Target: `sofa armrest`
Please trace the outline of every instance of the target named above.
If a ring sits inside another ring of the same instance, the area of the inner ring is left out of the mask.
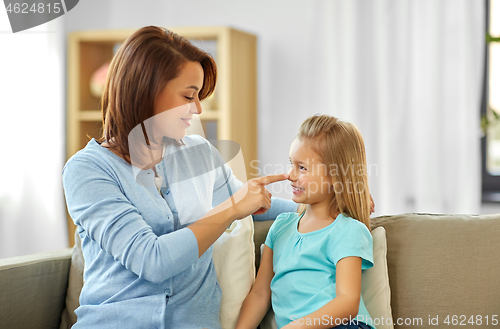
[[[61,313],[64,307],[72,252],[72,248],[62,250],[4,259],[0,259],[0,304],[1,324],[2,328],[59,328]]]

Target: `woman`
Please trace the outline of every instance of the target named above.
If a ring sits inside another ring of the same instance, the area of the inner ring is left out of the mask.
[[[63,182],[68,209],[80,235],[86,267],[75,328],[220,328],[219,313],[221,294],[212,260],[212,245],[233,221],[254,214],[261,220],[272,219],[279,213],[297,209],[294,202],[275,199],[271,202],[271,195],[265,188],[266,184],[286,179],[287,175],[276,175],[249,180],[245,185],[236,179],[215,148],[200,136],[184,136],[191,119],[202,111],[200,102],[214,91],[216,80],[216,65],[211,56],[191,45],[186,39],[161,28],[150,26],[138,30],[121,46],[111,64],[102,100],[103,122],[103,136],[98,140],[93,139],[67,162],[63,171]]]

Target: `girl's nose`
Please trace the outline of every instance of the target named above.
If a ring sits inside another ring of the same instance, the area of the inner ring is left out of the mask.
[[[288,172],[289,176],[288,180],[293,182],[294,181],[296,180],[294,168],[292,167],[291,167]]]

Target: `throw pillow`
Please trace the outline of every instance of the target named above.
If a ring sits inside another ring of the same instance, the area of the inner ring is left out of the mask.
[[[255,274],[255,250],[253,241],[254,229],[252,216],[249,216],[241,220],[234,221],[230,226],[213,245],[213,259],[218,281],[222,291],[222,297],[220,315],[221,325],[222,329],[231,329],[235,327],[240,311],[243,302],[250,290],[254,282]]]
[[[384,227],[378,227],[372,231],[373,245],[374,266],[368,270],[364,270],[362,276],[362,297],[366,307],[372,319],[373,323],[368,322],[368,324],[372,324],[378,329],[393,329],[391,305],[390,306],[391,296],[388,276],[387,257],[387,252],[386,233]]]

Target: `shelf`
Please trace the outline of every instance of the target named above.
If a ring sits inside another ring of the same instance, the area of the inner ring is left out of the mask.
[[[101,111],[81,111],[79,114],[79,120],[84,121],[101,121],[102,117],[102,115]]]

